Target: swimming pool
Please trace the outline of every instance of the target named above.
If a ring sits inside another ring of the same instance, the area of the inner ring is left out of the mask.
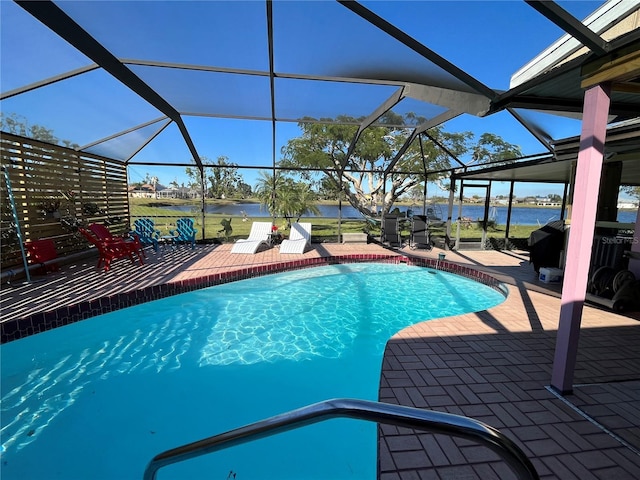
[[[148,461],[161,451],[302,406],[338,396],[377,400],[382,355],[387,339],[402,328],[420,321],[489,308],[505,300],[502,293],[463,277],[419,267],[385,264],[344,264],[293,271],[221,285],[125,309],[0,346],[2,362],[2,479],[139,479]],[[341,418],[162,469],[157,478],[197,479],[256,478],[376,478],[376,425]]]

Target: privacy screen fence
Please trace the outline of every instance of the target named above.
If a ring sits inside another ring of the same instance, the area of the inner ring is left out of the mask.
[[[94,222],[106,223],[114,234],[128,231],[129,214],[126,167],[122,162],[90,154],[80,153],[74,150],[2,132],[0,139],[1,163],[3,169],[1,185],[1,243],[0,247],[2,271],[22,264],[19,231],[25,243],[48,238],[54,242],[58,256],[64,256],[86,249],[88,244],[77,234],[77,226]]]

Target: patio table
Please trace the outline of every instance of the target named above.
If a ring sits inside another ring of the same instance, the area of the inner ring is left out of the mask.
[[[177,249],[175,241],[176,237],[172,235],[164,235],[159,238],[159,243],[162,247],[163,252],[165,251],[167,247],[170,247],[173,252]]]

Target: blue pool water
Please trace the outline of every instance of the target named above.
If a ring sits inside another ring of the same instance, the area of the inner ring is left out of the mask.
[[[315,402],[338,397],[377,399],[382,356],[387,339],[402,328],[420,321],[489,308],[505,300],[501,293],[465,278],[414,266],[381,264],[344,264],[288,272],[213,287],[110,313],[1,346],[2,442],[2,480],[140,479],[148,460],[161,451]],[[215,480],[261,478],[285,479],[376,478],[376,425],[340,418],[161,469],[158,478]]]

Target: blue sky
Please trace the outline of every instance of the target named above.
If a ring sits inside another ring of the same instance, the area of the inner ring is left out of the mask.
[[[409,34],[491,88],[508,90],[511,75],[564,33],[561,30],[522,2],[516,1],[487,2],[483,1],[461,2],[425,2],[434,18],[430,20],[415,16],[415,2],[363,2],[366,6],[392,23],[399,25]],[[519,145],[525,154],[543,153],[544,147],[509,115],[502,113],[486,118],[480,118],[464,115],[448,122],[444,127],[449,131],[472,131],[478,135],[487,132],[509,132],[503,136],[506,140]],[[270,125],[255,126],[254,134],[249,137],[256,140],[250,145],[243,141],[218,145],[214,142],[199,149],[199,153],[209,158],[224,156],[237,163],[247,160],[252,164],[256,154],[256,150],[270,155]],[[521,196],[535,194],[562,193],[562,185],[520,184],[516,185],[516,194]],[[603,2],[559,2],[561,6],[582,20]],[[298,135],[299,131],[295,124],[279,123],[277,153],[288,138]],[[560,136],[579,134],[579,122],[570,122],[568,130],[562,119],[551,132]],[[241,122],[234,126],[232,121],[225,133],[226,137],[242,139],[247,125]],[[506,194],[509,190],[509,184],[496,183],[493,187],[493,194]],[[132,178],[144,176],[147,172],[146,167],[138,166],[132,169]],[[429,185],[429,194],[441,194],[437,187]],[[451,35],[452,18],[457,18],[455,35]],[[158,174],[161,179],[174,180],[165,174]],[[535,35],[522,35],[535,29]],[[544,120],[551,123],[555,120],[552,116]],[[251,172],[244,172],[247,179],[251,177]]]
[[[494,89],[508,89],[511,75],[562,35],[562,31],[522,1],[370,1],[363,4],[472,76]],[[61,2],[61,7],[74,17],[90,26],[90,32],[117,56],[128,58],[147,58],[186,63],[266,69],[263,38],[266,30],[260,14],[264,9],[264,2],[226,2],[225,17],[217,18],[214,26],[208,18],[209,2],[200,2],[201,16],[180,18],[184,13],[179,1],[167,4],[171,14],[156,8],[156,2],[138,2],[136,11],[128,14],[125,26],[117,9],[127,7],[125,2],[106,2],[107,8],[91,2]],[[13,105],[25,112],[32,123],[50,126],[59,138],[70,138],[82,145],[160,116],[151,106],[122,90],[100,101],[92,92],[96,89],[104,90],[111,80],[98,72],[90,74],[91,82],[68,81],[36,91],[29,99],[3,102],[3,111],[10,112]],[[287,72],[289,63],[304,64],[311,70],[318,64],[331,68],[348,68],[349,55],[341,55],[343,49],[369,57],[374,65],[378,54],[356,36],[359,32],[345,32],[340,21],[354,14],[339,6],[332,12],[332,17],[308,19],[302,2],[288,17],[275,15],[276,68]],[[42,27],[32,29],[34,21],[11,2],[0,0],[2,19],[2,91],[87,64],[86,59]],[[234,120],[216,121],[209,118],[184,116],[184,120],[192,133],[199,155],[212,159],[223,156],[238,164],[271,165],[271,122]],[[545,148],[506,113],[482,119],[466,115],[448,122],[444,127],[449,131],[492,132],[521,147],[524,154],[541,153]],[[186,162],[192,157],[175,126],[171,125],[134,157],[137,162]],[[141,181],[147,174],[158,177],[163,184],[186,181],[183,167],[156,167],[137,165],[130,168],[130,181]],[[545,117],[543,126],[558,138],[579,134],[579,123],[559,121]],[[560,5],[581,20],[601,5],[601,1],[559,1]],[[287,140],[300,134],[295,123],[278,122],[276,136],[276,156]],[[234,92],[210,92],[199,99],[202,104],[188,104],[189,111],[194,111],[210,102],[220,108]],[[518,184],[516,195],[561,193],[561,186]],[[157,88],[170,90],[176,103],[187,101],[173,86],[176,82],[170,75],[158,78]],[[151,38],[152,33],[137,27],[137,14],[166,34]],[[306,47],[319,39],[327,46],[314,58],[305,58]],[[293,25],[292,38],[280,36],[277,21]],[[251,80],[233,86],[240,92],[253,92]],[[182,78],[184,90],[199,88],[195,74],[188,83]],[[198,48],[181,49],[179,39],[189,35],[189,45],[202,45]],[[61,90],[66,82],[73,86],[74,96],[67,98]],[[495,184],[493,194],[507,194],[509,185]],[[266,100],[255,95],[246,102],[253,108]],[[91,123],[94,138],[84,137],[83,124]],[[236,18],[243,18],[244,28],[229,29]],[[45,42],[51,51],[43,56],[37,40]],[[341,98],[346,103],[357,100],[345,92]],[[35,106],[46,112],[53,112],[39,119]],[[252,172],[243,171],[248,183],[253,184]],[[329,105],[312,105],[320,111]],[[310,101],[300,92],[300,101]],[[49,125],[53,117],[60,125]],[[147,67],[134,67],[141,72]]]

